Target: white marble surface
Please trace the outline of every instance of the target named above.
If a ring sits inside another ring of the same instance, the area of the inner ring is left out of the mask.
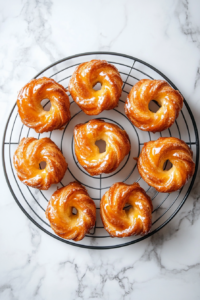
[[[145,60],[165,73],[177,86],[188,101],[199,126],[200,124],[200,17],[200,0],[194,0],[161,0],[113,1],[98,0],[94,1],[44,0],[9,0],[0,2],[0,123],[2,135],[7,115],[16,98],[19,89],[38,72],[48,65],[64,57],[82,52],[104,50],[126,53]],[[195,300],[200,299],[200,241],[199,237],[200,217],[200,199],[199,172],[193,189],[183,208],[167,226],[154,236],[139,243],[125,248],[105,251],[80,249],[61,243],[42,232],[30,222],[17,206],[8,188],[1,167],[0,236],[0,300],[21,299],[60,299],[158,299]]]

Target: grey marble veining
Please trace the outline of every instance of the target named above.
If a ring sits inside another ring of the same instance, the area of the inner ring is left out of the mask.
[[[138,1],[108,1],[102,0],[90,1],[48,0],[18,1],[9,0],[0,2],[0,112],[1,136],[10,109],[16,100],[19,89],[37,73],[50,64],[61,58],[81,52],[104,50],[126,53],[144,60],[158,68],[175,83],[188,101],[199,128],[200,122],[200,17],[200,2],[192,0],[168,1]],[[77,299],[157,299],[196,300],[200,298],[200,241],[199,237],[200,215],[200,171],[189,197],[180,211],[168,225],[154,236],[137,244],[119,249],[104,251],[82,249],[63,244],[47,235],[29,221],[16,204],[8,188],[1,167],[0,236],[0,300],[26,299]]]

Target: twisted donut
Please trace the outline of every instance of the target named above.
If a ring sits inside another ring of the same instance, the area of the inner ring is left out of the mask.
[[[179,91],[173,89],[166,81],[160,80],[155,80],[143,79],[133,86],[127,98],[125,105],[125,112],[127,116],[135,126],[145,131],[159,132],[168,128],[174,123],[179,114],[179,112],[182,108],[183,104],[183,98],[179,92]],[[151,100],[156,100],[161,107],[156,113],[151,112],[148,107]]]
[[[47,190],[52,184],[57,183],[62,179],[67,169],[67,164],[63,155],[60,150],[50,138],[44,138],[38,139],[30,137],[31,138],[23,138],[14,154],[13,160],[14,166],[16,170],[18,178],[25,184],[34,188],[37,188],[41,190]],[[41,170],[39,165],[42,161],[46,162],[46,167]]]
[[[116,125],[102,121],[104,120],[94,119],[85,124],[80,124],[75,126],[74,131],[75,151],[78,161],[87,172],[92,175],[98,175],[102,173],[110,173],[114,171],[119,165],[124,158],[130,151],[130,142],[127,133]],[[95,141],[103,139],[106,143],[106,151],[103,153],[99,153],[99,148],[95,145]]]
[[[115,66],[111,65],[107,61],[103,60],[91,60],[90,62],[86,62],[79,65],[76,69],[71,78],[69,85],[69,90],[73,99],[84,112],[89,115],[96,115],[100,114],[104,110],[108,110],[112,109],[117,106],[122,90],[122,85],[123,83],[119,73]],[[101,89],[96,92],[93,88],[97,83],[101,83]]]
[[[64,187],[57,190],[52,196],[48,204],[46,211],[46,216],[49,221],[52,228],[57,235],[65,239],[72,239],[75,241],[79,241],[84,238],[85,234],[95,225],[96,217],[96,207],[94,202],[89,196],[86,190],[82,185],[77,182],[73,182],[68,185]],[[76,208],[78,214],[74,215],[72,212],[72,208]]]
[[[35,131],[39,133],[51,131],[62,127],[69,121],[71,117],[69,107],[70,107],[69,98],[64,87],[52,79],[44,77],[38,79],[34,79],[24,86],[19,93],[17,101],[18,110],[22,123],[31,128],[35,129]],[[40,102],[44,99],[49,99],[51,103],[51,107],[49,111],[45,111],[42,106]]]
[[[140,154],[137,165],[139,172],[141,176],[150,186],[154,187],[157,191],[162,192],[172,192],[180,189],[194,173],[195,169],[195,164],[192,158],[192,152],[186,143],[181,140],[177,138],[169,137],[171,138],[159,138],[158,140],[145,143]],[[170,170],[163,170],[164,163],[168,160],[171,162],[173,166]]]
[[[120,237],[125,237],[138,234],[143,235],[149,232],[151,225],[151,215],[153,207],[152,203],[150,198],[140,186],[138,183],[133,183],[132,185],[128,185],[124,183],[121,182],[113,184],[110,189],[105,193],[101,200],[100,205],[100,213],[101,217],[104,227],[108,232],[111,236]],[[126,203],[133,206],[128,210],[123,209]]]

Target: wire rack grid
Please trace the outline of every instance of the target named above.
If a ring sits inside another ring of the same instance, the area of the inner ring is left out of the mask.
[[[38,134],[33,130],[23,125],[19,117],[16,104],[14,106],[9,116],[5,129],[3,138],[2,151],[3,166],[6,179],[11,192],[18,205],[29,219],[42,230],[51,236],[65,243],[80,247],[94,249],[108,249],[121,247],[136,243],[156,233],[168,223],[177,213],[185,202],[191,190],[194,183],[197,171],[199,158],[199,143],[198,132],[194,117],[185,99],[183,108],[178,118],[173,126],[167,130],[154,134],[148,132],[144,132],[135,127],[126,116],[124,112],[124,104],[128,94],[133,85],[138,81],[145,78],[166,80],[174,89],[178,88],[161,72],[147,63],[136,58],[122,54],[110,52],[92,52],[79,54],[65,58],[47,67],[34,77],[35,78],[46,76],[54,79],[66,88],[75,69],[80,63],[94,59],[104,59],[113,64],[117,67],[121,75],[123,82],[122,94],[119,103],[118,107],[110,111],[104,111],[98,116],[88,116],[84,114],[72,99],[69,93],[71,107],[70,108],[72,117],[69,123],[65,127],[63,131],[57,130],[48,133]],[[147,185],[140,176],[136,167],[136,162],[132,157],[138,157],[144,143],[151,140],[155,140],[163,136],[172,136],[177,137],[185,141],[193,151],[196,165],[194,176],[181,190],[170,194],[163,194],[159,193],[153,188]],[[77,161],[74,149],[73,129],[75,125],[87,122],[93,118],[98,118],[113,123],[126,130],[130,138],[131,146],[131,150],[128,155],[124,159],[116,171],[110,174],[102,174],[98,176],[90,176],[81,166]],[[114,239],[109,236],[103,227],[100,216],[100,200],[103,195],[110,187],[114,183],[121,181],[128,183],[139,182],[153,201],[153,212],[152,216],[153,220],[152,229],[147,235],[141,237],[135,236],[122,239],[116,238]],[[97,210],[97,220],[94,228],[82,241],[78,242],[69,241],[61,238],[54,234],[45,216],[45,210],[48,202],[53,192],[58,188],[66,185],[75,179],[86,187],[90,195],[95,202]],[[38,138],[48,136],[55,142],[65,156],[68,163],[68,169],[63,179],[58,185],[54,185],[47,191],[40,191],[24,185],[19,181],[15,173],[12,161],[13,154],[22,138],[31,136]],[[49,109],[50,103],[48,99],[42,101],[44,109]],[[151,103],[151,109],[156,111],[156,103]]]

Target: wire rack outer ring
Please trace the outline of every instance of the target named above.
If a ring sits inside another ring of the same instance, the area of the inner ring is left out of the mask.
[[[35,221],[27,212],[20,203],[15,194],[10,183],[6,169],[6,165],[4,157],[4,145],[6,133],[11,116],[16,106],[15,103],[9,115],[4,131],[2,145],[2,160],[4,173],[9,189],[15,200],[18,205],[25,215],[39,228],[46,233],[54,238],[63,242],[80,248],[97,249],[103,250],[124,247],[136,243],[145,239],[151,236],[160,230],[170,222],[175,216],[181,208],[185,202],[189,195],[194,184],[197,173],[199,161],[199,139],[197,126],[194,117],[188,104],[184,98],[184,103],[190,116],[194,130],[195,134],[196,142],[195,140],[196,148],[196,162],[195,171],[189,187],[184,197],[179,205],[176,209],[166,221],[158,227],[144,236],[136,240],[131,241],[126,243],[109,246],[95,246],[85,245],[73,243],[67,240],[62,239],[48,231]],[[162,76],[165,80],[169,82],[174,89],[178,90],[176,86],[161,72],[157,69],[144,61],[129,55],[113,52],[96,51],[98,52],[90,52],[82,53],[66,57],[50,65],[38,73],[34,78],[36,78],[50,68],[62,62],[75,58],[83,56],[92,55],[111,55],[123,57],[133,60],[134,62],[138,62],[150,68]]]

